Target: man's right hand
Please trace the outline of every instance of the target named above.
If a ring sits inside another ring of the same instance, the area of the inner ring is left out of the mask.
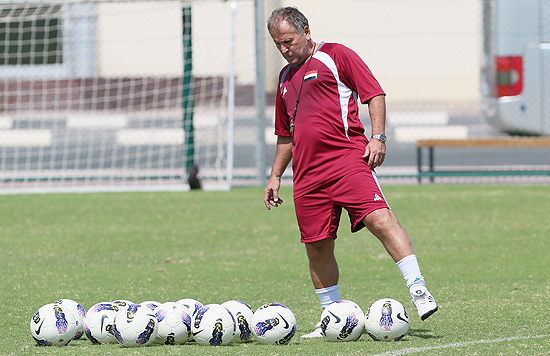
[[[284,202],[278,195],[279,190],[280,186],[280,177],[272,176],[269,179],[264,192],[264,203],[267,209],[270,210],[272,206],[277,207]]]

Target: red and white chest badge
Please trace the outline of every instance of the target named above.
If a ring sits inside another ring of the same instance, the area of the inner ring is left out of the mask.
[[[317,70],[312,70],[307,72],[306,72],[304,76],[304,82],[315,79],[317,79]]]

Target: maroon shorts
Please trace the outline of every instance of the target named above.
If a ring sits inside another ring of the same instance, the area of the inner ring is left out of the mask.
[[[301,242],[306,243],[318,241],[327,238],[336,238],[341,214],[343,208],[347,211],[350,219],[352,232],[358,231],[364,227],[363,219],[370,213],[376,210],[389,207],[379,185],[375,172],[369,170],[350,174],[299,197],[294,200],[297,219],[301,235]]]

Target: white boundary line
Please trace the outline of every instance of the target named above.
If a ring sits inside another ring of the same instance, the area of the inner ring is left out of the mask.
[[[422,347],[408,348],[403,349],[394,351],[389,351],[385,353],[373,355],[371,356],[390,356],[403,355],[428,351],[461,347],[469,346],[479,344],[490,344],[504,342],[509,341],[550,337],[550,334],[545,334],[541,335],[525,336],[507,337],[492,339],[485,339],[462,342],[452,343],[443,345]]]

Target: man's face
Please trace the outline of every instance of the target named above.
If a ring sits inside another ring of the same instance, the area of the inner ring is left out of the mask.
[[[273,27],[270,32],[270,34],[277,48],[285,59],[290,65],[297,66],[301,65],[308,57],[310,53],[308,43],[311,37],[309,27],[305,26],[303,35],[298,34],[292,25],[285,21],[282,21],[278,27]]]

